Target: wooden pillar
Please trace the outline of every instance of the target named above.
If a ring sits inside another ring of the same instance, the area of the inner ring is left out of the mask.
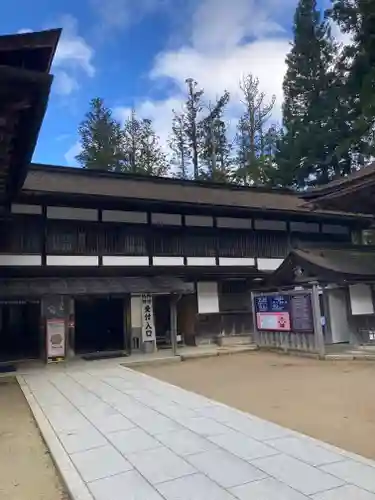
[[[173,294],[171,295],[170,306],[170,312],[171,334],[171,339],[172,349],[173,355],[177,355],[177,303],[179,299],[178,295]]]
[[[320,356],[323,357],[325,356],[325,345],[323,331],[321,321],[321,314],[319,298],[319,292],[317,284],[313,284],[312,289],[312,305],[314,322],[314,326],[315,346],[318,351]]]

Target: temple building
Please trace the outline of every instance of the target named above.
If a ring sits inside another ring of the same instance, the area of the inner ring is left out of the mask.
[[[375,269],[371,249],[362,245],[359,236],[372,225],[370,177],[364,174],[300,195],[288,190],[244,187],[35,164],[31,160],[46,108],[52,81],[50,69],[60,34],[59,29],[44,32],[0,37],[0,74],[2,98],[0,102],[0,326],[0,360],[40,359],[51,360],[100,352],[120,353],[147,352],[178,342],[189,345],[220,341],[227,337],[251,337],[253,326],[251,291],[266,286],[304,286],[314,280],[321,284],[322,306],[331,326],[326,335],[327,342],[368,342],[371,336],[356,337],[349,321],[343,325],[341,308],[345,307],[345,317],[351,294],[367,294]],[[363,199],[351,194],[360,186]]]

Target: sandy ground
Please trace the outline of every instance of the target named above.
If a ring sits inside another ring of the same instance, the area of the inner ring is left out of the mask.
[[[145,373],[204,395],[219,401],[348,450],[375,459],[375,363],[354,361],[322,361],[275,354],[254,352],[204,359],[193,360],[171,365],[149,366],[140,369]]]
[[[68,499],[50,456],[40,435],[23,394],[16,381],[12,379],[5,378],[0,380],[0,500],[68,500]]]

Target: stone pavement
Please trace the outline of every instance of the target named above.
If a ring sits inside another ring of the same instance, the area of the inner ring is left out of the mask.
[[[375,462],[366,459],[200,396],[113,363],[102,364],[91,361],[74,370],[43,370],[17,377],[53,457],[74,500],[307,500],[375,500]]]

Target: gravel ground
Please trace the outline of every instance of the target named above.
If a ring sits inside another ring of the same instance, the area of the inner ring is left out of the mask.
[[[267,353],[254,352],[235,355],[193,360],[176,364],[142,367],[140,371],[169,382],[290,428],[353,452],[375,460],[375,363],[368,361],[324,361]]]
[[[68,496],[65,492],[61,481],[32,416],[24,396],[15,379],[3,377],[0,381],[0,500],[68,500]]]

